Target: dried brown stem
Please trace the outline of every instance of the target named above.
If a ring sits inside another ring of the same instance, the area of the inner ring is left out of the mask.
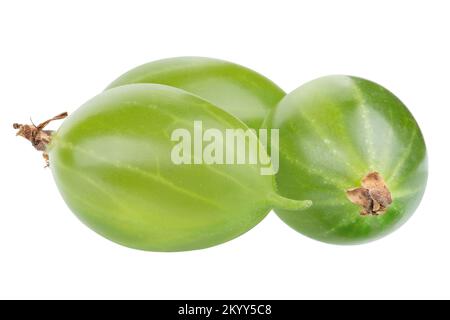
[[[392,202],[392,196],[381,175],[377,172],[371,172],[362,179],[361,187],[350,189],[346,191],[348,199],[353,203],[362,207],[361,212],[360,210],[361,215],[380,215],[385,213]]]
[[[31,125],[25,124],[26,125],[16,123],[12,124],[14,129],[18,130],[17,135],[29,140],[35,149],[41,152],[43,152],[43,156],[46,161],[47,167],[49,164],[49,159],[46,150],[47,145],[51,142],[51,138],[54,132],[50,130],[43,130],[47,125],[53,121],[65,119],[68,115],[68,113],[64,112],[48,120],[43,122],[38,125],[30,124]]]

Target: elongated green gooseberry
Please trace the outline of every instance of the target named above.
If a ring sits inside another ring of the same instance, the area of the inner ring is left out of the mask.
[[[260,175],[261,164],[175,164],[170,156],[178,142],[171,140],[171,133],[183,127],[195,136],[194,121],[201,121],[204,129],[212,128],[221,132],[231,129],[248,129],[242,122],[208,102],[187,92],[171,87],[153,84],[136,84],[123,86],[106,91],[92,99],[70,116],[53,136],[47,149],[51,169],[62,196],[74,213],[88,226],[108,239],[132,248],[155,251],[178,251],[204,248],[222,243],[236,237],[252,228],[274,207],[300,209],[310,206],[310,201],[294,201],[279,196],[275,190],[273,175]]]
[[[355,244],[377,239],[391,232],[403,224],[415,211],[424,193],[427,177],[427,160],[425,143],[417,123],[402,102],[386,89],[370,81],[348,76],[328,76],[307,83],[286,96],[277,107],[271,121],[271,127],[280,129],[280,169],[276,178],[280,193],[287,197],[311,199],[314,204],[312,208],[302,213],[280,209],[274,209],[284,222],[304,235],[325,242],[339,244]]]
[[[147,63],[129,71],[121,76],[109,85],[107,89],[127,84],[142,83],[154,83],[172,86],[195,94],[230,113],[247,124],[250,128],[259,129],[266,117],[279,101],[285,96],[285,92],[267,78],[245,67],[226,61],[201,57],[176,57]]]

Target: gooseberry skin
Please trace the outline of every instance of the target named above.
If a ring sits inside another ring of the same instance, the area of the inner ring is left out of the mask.
[[[204,128],[215,128],[221,130],[232,128],[248,129],[242,122],[206,101],[179,89],[155,84],[136,84],[123,86],[106,91],[86,103],[67,119],[54,136],[48,150],[52,172],[58,187],[65,201],[75,214],[94,231],[115,242],[132,248],[154,251],[179,251],[206,248],[232,239],[249,230],[265,217],[270,210],[273,202],[283,201],[274,194],[274,176],[260,175],[258,164],[222,165],[176,165],[171,160],[171,149],[177,143],[170,140],[172,130],[179,128],[191,129],[194,120],[202,121]]]
[[[107,89],[127,84],[142,83],[153,83],[171,86],[182,89],[197,95],[230,113],[247,124],[250,128],[259,129],[270,112],[281,99],[285,96],[285,92],[270,80],[256,72],[240,65],[221,60],[201,57],[177,57],[152,62],[139,66],[125,73],[109,85]]]
[[[280,194],[290,198],[305,197],[312,200],[314,204],[309,210],[298,212],[275,209],[279,217],[290,226],[299,232],[311,238],[333,244],[358,244],[378,239],[390,233],[407,221],[417,208],[425,190],[427,178],[427,159],[426,148],[422,134],[417,123],[403,103],[390,92],[376,83],[356,77],[338,76],[323,77],[305,84],[286,96],[275,109],[271,119],[271,127],[280,129],[280,169],[276,178]],[[393,203],[385,214],[377,216],[372,215],[362,216],[359,207],[347,199],[346,190],[360,186],[362,178],[370,172],[379,172],[384,178],[393,198]]]

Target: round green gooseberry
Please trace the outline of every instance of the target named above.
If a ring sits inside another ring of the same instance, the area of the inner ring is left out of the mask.
[[[427,159],[425,142],[417,123],[403,103],[390,92],[378,84],[359,78],[347,76],[327,76],[307,83],[286,96],[276,108],[271,118],[271,127],[280,129],[280,169],[276,177],[280,194],[286,197],[311,199],[314,204],[310,209],[301,213],[282,209],[274,209],[280,218],[297,231],[307,236],[324,242],[338,244],[358,244],[383,237],[402,225],[413,213],[419,204],[425,189],[427,177]]]
[[[221,60],[201,57],[177,57],[151,62],[140,66],[125,73],[109,85],[107,89],[127,84],[144,83],[153,83],[167,85],[182,89],[197,95],[235,116],[251,128],[259,129],[270,112],[281,99],[285,96],[285,92],[270,80],[256,72],[245,67],[229,62]]]
[[[204,129],[211,128],[223,132],[228,129],[249,129],[242,122],[209,102],[182,90],[157,84],[132,84],[108,90],[89,101],[64,121],[59,130],[52,136],[52,140],[47,149],[51,169],[58,187],[65,201],[75,214],[88,226],[101,235],[120,244],[134,248],[153,251],[179,251],[205,248],[228,241],[247,231],[260,222],[273,207],[300,209],[310,206],[310,201],[293,201],[280,196],[275,192],[274,175],[261,175],[261,164],[175,164],[171,156],[177,142],[171,140],[174,130],[184,128],[195,136],[195,122],[200,120]]]

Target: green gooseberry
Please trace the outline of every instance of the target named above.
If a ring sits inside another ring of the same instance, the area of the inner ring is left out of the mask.
[[[131,84],[105,91],[85,104],[65,120],[60,128],[53,136],[47,150],[51,170],[58,187],[64,199],[73,212],[88,226],[101,235],[122,245],[138,249],[154,251],[179,251],[205,248],[228,241],[247,231],[260,222],[273,207],[298,210],[309,206],[311,201],[294,201],[280,196],[275,192],[274,175],[260,175],[261,163],[251,164],[176,164],[171,157],[177,143],[170,138],[175,129],[184,128],[195,135],[195,121],[201,121],[203,128],[211,128],[223,132],[228,129],[249,129],[242,122],[209,102],[182,90],[167,86],[154,84]]]
[[[275,109],[270,121],[272,128],[278,128],[280,137],[280,169],[276,177],[280,194],[286,197],[311,199],[314,204],[310,209],[301,213],[278,208],[274,209],[281,219],[297,231],[311,238],[334,244],[357,244],[380,238],[390,233],[408,220],[419,204],[425,189],[427,178],[427,154],[423,136],[416,121],[402,102],[390,92],[378,84],[360,78],[340,75],[323,77],[307,83],[286,96]]]
[[[142,83],[154,83],[167,85],[182,89],[197,95],[237,117],[251,128],[259,129],[270,112],[279,101],[285,96],[285,92],[270,80],[256,72],[240,65],[221,60],[201,57],[178,57],[155,61],[142,65],[127,72],[110,84],[107,89],[127,84]]]

